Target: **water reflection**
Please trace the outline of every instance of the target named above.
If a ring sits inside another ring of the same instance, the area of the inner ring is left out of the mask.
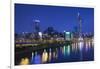
[[[93,46],[92,41],[85,42],[81,41],[78,42],[70,44],[65,44],[61,46],[57,47],[50,48],[41,50],[35,51],[31,53],[31,57],[30,58],[32,59],[26,58],[28,57],[22,58],[21,59],[20,63],[21,65],[24,64],[34,64],[49,63],[63,62],[67,61],[65,62],[69,61],[67,62],[71,61],[69,62],[76,61],[91,60],[93,60]]]
[[[21,65],[25,65],[29,64],[29,59],[25,57],[26,58],[22,58],[20,64]]]
[[[70,55],[70,45],[68,45],[67,48],[67,54]]]
[[[66,54],[66,46],[63,47],[64,57]]]
[[[52,56],[51,47],[49,50],[49,55],[48,60],[50,63]]]
[[[34,56],[32,53],[32,57],[31,64],[40,64],[41,62],[41,58],[40,53],[39,55],[36,51]]]
[[[42,63],[46,63],[48,59],[48,54],[46,50],[45,48],[42,54]]]
[[[83,42],[79,42],[78,44],[80,52],[81,51],[83,50]]]

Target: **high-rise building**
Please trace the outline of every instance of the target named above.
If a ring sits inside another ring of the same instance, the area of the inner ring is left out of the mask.
[[[38,38],[39,38],[40,26],[39,27],[40,20],[34,20],[34,29],[35,37]]]
[[[78,11],[78,16],[77,14],[78,18],[79,28],[78,34],[79,32],[79,37],[83,36],[82,35],[82,19],[79,12]]]
[[[40,20],[34,20],[34,32],[36,33],[40,32],[40,27],[39,26]]]
[[[69,32],[64,31],[64,39],[68,41],[72,40],[71,39],[71,33]]]

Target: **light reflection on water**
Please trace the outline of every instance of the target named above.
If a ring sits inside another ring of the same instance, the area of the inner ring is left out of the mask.
[[[49,50],[48,60],[50,63],[52,56],[51,47]]]
[[[23,59],[22,57],[20,64],[34,64],[49,63],[63,62],[72,61],[70,62],[77,61],[88,60],[93,59],[93,51],[92,47],[94,47],[91,45],[94,45],[90,42],[80,42],[76,43],[72,43],[71,45],[67,45],[66,43],[66,45],[55,48],[52,48],[41,50],[42,53],[41,53],[38,51],[34,51],[32,52],[32,56],[29,58],[27,58]]]
[[[27,58],[22,58],[20,64],[21,65],[25,65],[29,64],[29,59]]]
[[[44,48],[44,50],[42,54],[42,63],[46,63],[48,59],[48,53]]]

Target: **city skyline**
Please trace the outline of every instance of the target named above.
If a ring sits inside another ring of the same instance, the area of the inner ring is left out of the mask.
[[[82,32],[94,33],[94,10],[93,8],[89,8],[75,7],[67,7],[61,6],[63,7],[57,6],[50,6],[44,5],[46,6],[42,5],[37,5],[21,4],[15,4],[15,32],[18,33],[27,32],[31,33],[34,32],[34,28],[33,24],[34,26],[33,22],[34,24],[33,20],[40,20],[39,27],[40,25],[40,31],[42,32],[49,27],[52,27],[59,32],[63,32],[64,30],[68,31],[72,31],[70,32],[74,31],[74,27],[78,26],[79,22],[78,24],[78,19],[77,15],[79,12],[82,19]]]
[[[14,32],[15,37],[14,42],[15,40],[15,65],[24,65],[39,64],[58,63],[68,62],[93,61],[94,59],[94,9],[92,8],[74,7],[55,6],[39,5],[19,4],[15,4],[15,16],[14,14],[15,20],[15,34]]]

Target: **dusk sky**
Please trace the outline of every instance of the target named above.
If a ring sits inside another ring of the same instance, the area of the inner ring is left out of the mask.
[[[34,30],[33,22],[35,19],[39,19],[40,21],[39,26],[40,24],[40,31],[42,31],[42,32],[49,27],[54,27],[54,29],[60,32],[63,32],[64,30],[69,31],[73,31],[75,26],[78,26],[79,23],[77,14],[79,13],[77,12],[79,12],[82,19],[82,32],[92,32],[93,34],[94,30],[94,9],[92,8],[87,8],[71,7],[65,7],[61,6],[63,7],[57,6],[50,6],[44,5],[46,6],[41,5],[23,4],[15,4],[15,31],[16,33],[27,32],[33,32]]]

